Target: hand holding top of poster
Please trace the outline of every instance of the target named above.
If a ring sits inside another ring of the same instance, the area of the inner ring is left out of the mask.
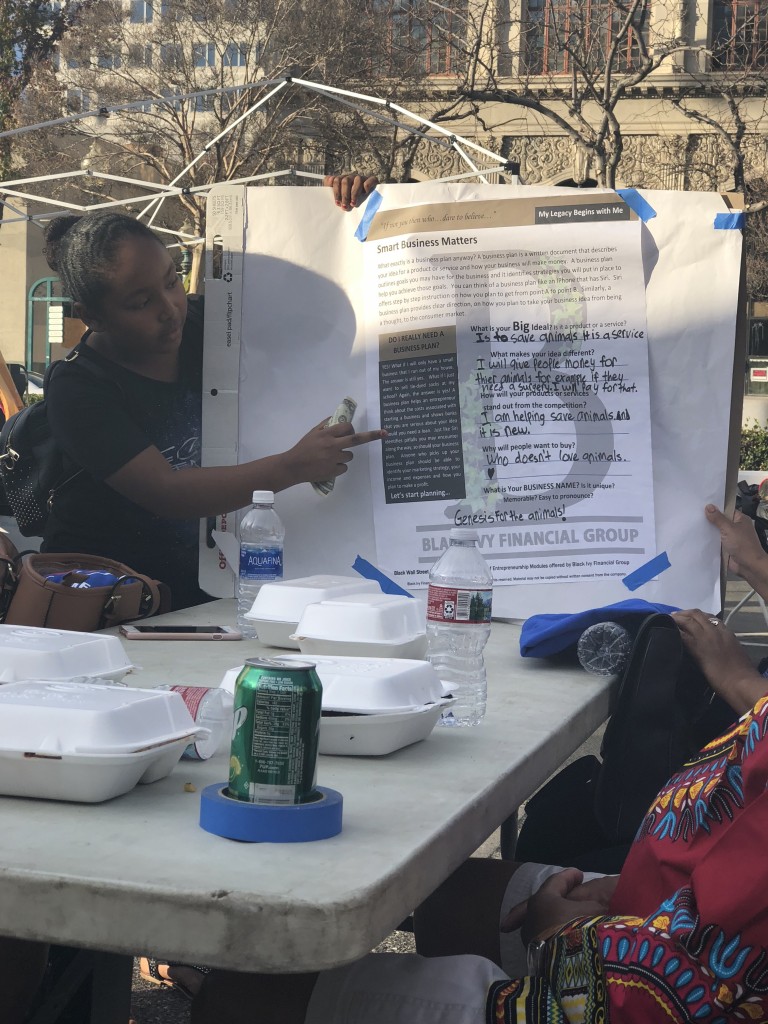
[[[374,176],[364,176],[360,174],[351,173],[343,175],[329,175],[324,178],[323,184],[332,188],[336,204],[346,211],[350,211],[360,205],[377,186],[379,180]]]

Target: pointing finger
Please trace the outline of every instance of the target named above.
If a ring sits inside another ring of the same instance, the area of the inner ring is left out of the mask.
[[[388,436],[388,432],[382,429],[356,433],[348,437],[343,437],[344,447],[353,447],[366,444],[376,440],[382,440]]]

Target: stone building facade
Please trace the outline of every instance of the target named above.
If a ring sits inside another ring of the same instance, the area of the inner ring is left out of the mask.
[[[616,183],[626,187],[727,191],[737,187],[729,141],[739,135],[738,147],[743,155],[743,173],[748,181],[768,177],[768,5],[762,0],[649,0],[636,6],[642,17],[644,39],[651,57],[670,51],[657,68],[628,90],[614,109],[624,143]],[[493,63],[496,89],[541,102],[555,115],[551,120],[527,106],[490,100],[477,103],[484,130],[477,137],[475,121],[456,124],[457,134],[472,138],[519,165],[521,178],[527,184],[594,184],[595,170],[585,152],[557,125],[556,116],[579,127],[564,101],[578,89],[584,97],[584,117],[596,125],[602,111],[588,100],[585,79],[567,69],[567,57],[550,39],[573,17],[581,28],[590,18],[595,37],[590,73],[599,65],[599,55],[610,51],[606,30],[618,5],[610,0],[497,0],[495,7],[505,13],[492,20],[497,37],[487,64]],[[464,171],[459,155],[422,147],[415,158],[413,177],[430,178]],[[632,71],[631,60],[613,55],[615,79]],[[450,89],[450,75],[434,81],[440,81]]]

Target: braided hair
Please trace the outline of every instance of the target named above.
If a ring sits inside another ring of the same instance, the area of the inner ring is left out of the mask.
[[[67,296],[90,310],[99,310],[106,288],[119,246],[128,238],[135,237],[153,240],[162,245],[161,240],[147,225],[127,215],[111,211],[102,211],[79,216],[69,215],[56,218],[46,226],[44,254],[49,267],[60,276]]]

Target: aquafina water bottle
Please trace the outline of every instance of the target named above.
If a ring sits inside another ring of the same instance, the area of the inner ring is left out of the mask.
[[[263,583],[278,581],[283,578],[283,560],[284,528],[274,509],[274,493],[270,491],[253,491],[252,506],[240,522],[240,551],[237,620],[239,629],[244,637],[257,637],[254,623],[245,617],[250,610]]]

